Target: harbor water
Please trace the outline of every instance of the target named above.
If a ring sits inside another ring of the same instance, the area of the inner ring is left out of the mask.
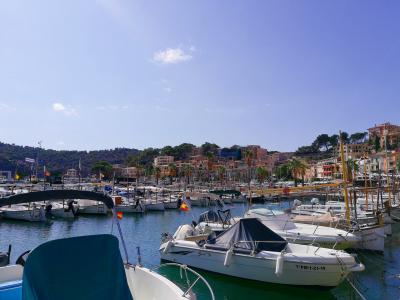
[[[12,244],[12,261],[15,261],[20,254],[28,249],[32,249],[44,242],[55,239],[74,236],[105,233],[117,233],[116,227],[112,225],[112,218],[108,216],[94,216],[82,215],[74,220],[54,220],[46,224],[0,220],[0,250],[5,251],[9,244]],[[137,247],[140,247],[143,266],[154,268],[161,264],[158,250],[160,243],[161,234],[165,232],[174,233],[178,226],[198,219],[199,214],[204,212],[205,208],[194,207],[188,212],[183,212],[176,210],[167,210],[163,212],[149,212],[145,214],[125,214],[121,221],[121,225],[128,252],[130,262],[135,263],[137,259]],[[261,283],[200,271],[208,281],[213,288],[216,298],[222,300],[255,299],[361,299],[347,281],[332,290]],[[365,271],[357,274],[351,280],[360,292],[368,299],[400,299],[400,223],[394,224],[392,236],[386,239],[384,254],[359,252],[358,256],[366,267]],[[163,273],[172,278],[179,278],[179,271],[169,268],[160,269]],[[210,299],[204,287],[199,286],[196,291],[199,299]],[[246,208],[244,205],[237,205],[232,210],[232,216],[242,215]]]

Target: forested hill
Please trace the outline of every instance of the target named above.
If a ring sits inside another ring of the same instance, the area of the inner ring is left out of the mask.
[[[11,144],[0,143],[0,170],[9,170],[14,173],[16,169],[20,173],[29,173],[30,165],[25,162],[25,158],[30,158],[34,159],[39,155],[39,162],[40,166],[39,171],[40,175],[43,171],[43,166],[46,165],[46,169],[53,172],[63,172],[69,168],[73,168],[78,169],[79,159],[81,159],[82,173],[85,175],[89,174],[92,166],[99,161],[106,161],[112,164],[124,163],[128,157],[138,154],[138,149],[119,148],[107,150],[85,151],[61,151],[41,149],[36,147],[22,146]]]

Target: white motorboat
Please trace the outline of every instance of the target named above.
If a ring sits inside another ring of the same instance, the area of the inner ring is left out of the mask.
[[[115,204],[115,208],[117,212],[130,213],[144,213],[146,209],[145,205],[141,202],[139,198],[138,198],[133,202],[131,202],[123,197],[119,196],[113,196],[114,204]]]
[[[283,284],[313,286],[334,287],[343,281],[350,273],[364,270],[364,265],[356,262],[355,257],[343,251],[329,249],[307,245],[289,243],[284,239],[269,229],[257,219],[253,218],[241,219],[227,230],[210,241],[202,243],[188,240],[195,233],[193,227],[186,225],[180,226],[173,237],[167,236],[159,248],[162,260],[177,262],[201,269],[232,276],[259,281]]]
[[[8,219],[28,221],[33,222],[41,222],[46,221],[45,204],[29,203],[31,204],[14,204],[9,206],[1,207],[2,217]]]
[[[314,224],[331,224],[335,226],[340,226],[340,227],[350,231],[355,235],[361,238],[360,242],[353,246],[356,249],[372,250],[373,251],[384,252],[385,227],[383,225],[377,223],[375,218],[370,218],[363,222],[363,224],[353,222],[350,227],[346,225],[343,214],[344,208],[342,203],[335,202],[328,205],[303,205],[299,206],[291,212],[297,211],[297,213],[293,219],[296,223],[303,223],[310,224],[310,222],[314,222]],[[342,214],[336,214],[339,210]],[[360,221],[363,219],[360,216]],[[364,212],[363,216],[365,216]]]
[[[165,209],[177,209],[178,207],[178,203],[179,203],[178,199],[167,199],[163,201]]]
[[[79,203],[79,213],[82,214],[107,215],[108,211],[108,210],[104,203],[97,201],[89,200],[81,199],[83,200],[79,200],[78,205]]]
[[[75,204],[73,200],[69,200],[61,203],[60,202],[52,201],[47,201],[46,206],[46,213],[47,213],[54,217],[59,218],[73,219],[78,214],[79,206]]]
[[[153,199],[149,198],[148,199],[144,199],[142,202],[145,206],[146,211],[164,211],[165,209],[165,207],[164,202],[157,199]]]
[[[361,240],[361,238],[347,231],[340,229],[330,227],[308,224],[296,223],[291,220],[289,215],[281,211],[268,209],[269,208],[255,208],[247,211],[244,216],[246,218],[258,218],[270,229],[290,242],[302,244],[313,244],[328,248],[341,249],[354,248]]]

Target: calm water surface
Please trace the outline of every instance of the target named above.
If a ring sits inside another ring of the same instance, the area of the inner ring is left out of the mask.
[[[0,221],[0,249],[5,251],[9,243],[13,245],[12,260],[15,261],[19,254],[28,249],[32,249],[45,241],[66,237],[91,234],[110,233],[112,228],[111,217],[89,216],[80,216],[75,221],[56,220],[49,224],[36,224],[4,220]],[[142,257],[142,263],[147,267],[152,268],[160,264],[159,248],[161,233],[166,232],[174,233],[178,225],[191,222],[193,218],[197,219],[199,215],[205,209],[195,207],[188,213],[178,211],[152,212],[141,215],[131,215],[125,214],[121,222],[124,237],[127,244],[130,262],[136,262],[136,247],[140,246]],[[324,290],[260,283],[200,271],[206,278],[213,288],[217,299],[232,300],[250,298],[255,299],[359,299],[352,291],[348,283],[343,283],[337,288],[330,290]],[[400,224],[396,224],[393,228],[394,234],[386,240],[385,255],[359,253],[360,260],[366,265],[366,271],[358,274],[354,279],[357,286],[367,299],[400,299]],[[232,215],[242,215],[245,209],[244,205],[238,205],[232,210]],[[175,278],[179,277],[179,271],[167,269],[162,271],[169,276]],[[205,288],[199,287],[197,291],[201,299],[208,299]]]

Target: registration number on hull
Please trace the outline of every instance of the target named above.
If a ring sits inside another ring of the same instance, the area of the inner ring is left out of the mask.
[[[296,269],[300,270],[315,271],[325,271],[326,269],[326,267],[324,266],[316,266],[300,265],[296,264]]]

